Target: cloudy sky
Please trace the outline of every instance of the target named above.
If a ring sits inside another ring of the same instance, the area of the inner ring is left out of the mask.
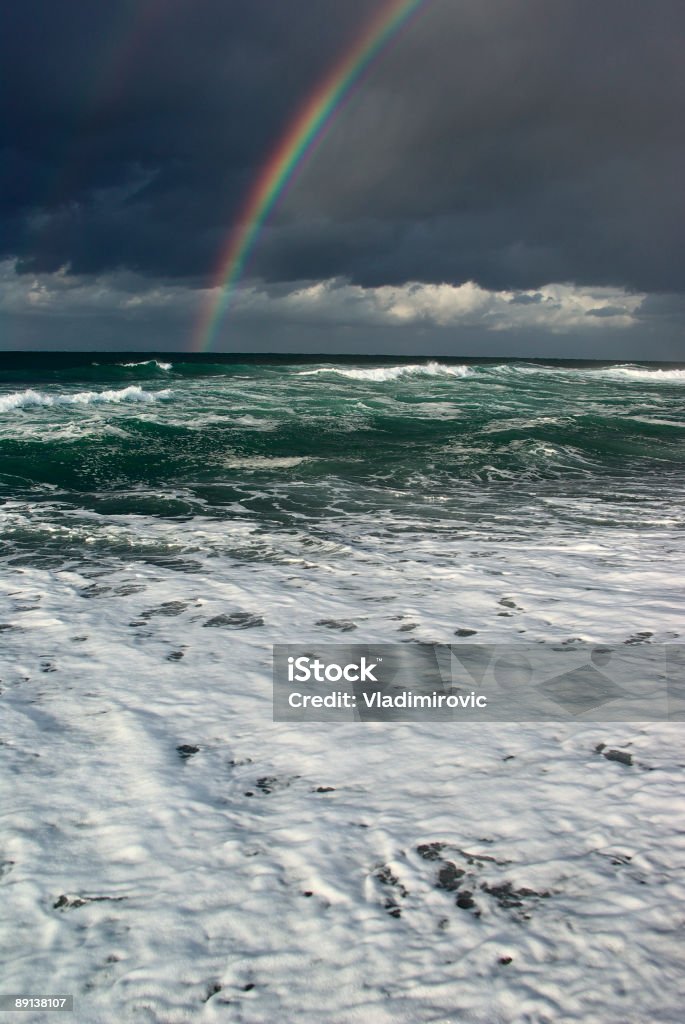
[[[427,0],[360,79],[272,212],[253,249],[239,288],[215,335],[214,350],[565,356],[685,360],[685,4],[678,0]],[[26,0],[4,6],[0,48],[0,342],[3,349],[190,349],[209,305],[219,256],[239,228],[249,190],[298,112],[389,0]]]

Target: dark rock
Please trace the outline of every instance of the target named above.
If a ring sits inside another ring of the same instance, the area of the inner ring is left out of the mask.
[[[633,645],[643,643],[648,643],[654,634],[648,631],[644,631],[637,633],[625,641],[624,642],[625,645]]]
[[[465,870],[457,868],[453,862],[447,861],[441,866],[438,876],[438,880],[436,884],[436,888],[448,891],[454,891],[458,889],[461,883],[461,880],[465,874]]]
[[[185,760],[191,757],[195,754],[199,752],[200,748],[198,746],[194,746],[186,744],[177,746],[176,748],[179,755],[182,760]]]
[[[395,888],[404,899],[408,894],[408,890],[400,883],[398,878],[392,872],[390,868],[386,865],[381,867],[376,871],[375,876],[381,884],[391,886]]]
[[[505,865],[509,862],[500,860],[490,855],[480,854],[475,854],[462,850],[457,851],[464,857],[466,858],[469,864],[474,864],[477,862],[488,862],[500,865]]]
[[[331,792],[335,791],[334,787],[328,786],[318,786],[315,791],[318,793],[324,793]]]
[[[422,844],[417,847],[417,852],[424,860],[435,861],[441,859],[441,851],[446,848],[446,844],[438,842],[434,842],[429,844]]]
[[[462,627],[455,630],[454,635],[462,637],[472,636],[477,634],[477,630]]]
[[[323,626],[343,632],[349,632],[357,629],[357,625],[353,621],[347,620],[324,619],[322,620],[318,620],[315,624],[319,626]]]
[[[392,895],[388,894],[385,899],[383,905],[389,915],[395,918],[401,918],[401,911],[396,899],[396,894],[403,898],[408,895],[408,891],[400,882],[387,865],[383,865],[375,871],[375,877],[382,885],[392,888]]]
[[[54,909],[75,909],[93,902],[120,902],[126,899],[126,897],[99,896],[93,897],[81,897],[77,896],[71,899],[64,894],[61,894],[53,905]]]
[[[517,890],[513,887],[512,883],[507,881],[496,885],[481,884],[481,889],[489,895],[493,896],[501,907],[505,909],[523,906],[523,900],[533,898],[547,898],[550,894],[546,891],[538,892],[527,887],[523,887]]]
[[[237,612],[229,614],[221,614],[210,619],[202,625],[206,628],[209,627],[226,627],[243,629],[259,627],[264,625],[264,620],[261,616],[255,615],[245,612]]]
[[[161,616],[172,617],[181,614],[188,606],[186,602],[180,601],[168,601],[155,608],[150,609],[141,613],[141,618],[146,619],[157,616]]]
[[[456,899],[456,905],[462,909],[471,909],[475,907],[475,901],[473,900],[472,893],[468,890],[464,890]]]
[[[260,778],[256,781],[256,785],[264,794],[270,794],[278,782],[278,777],[270,777],[268,776]]]
[[[609,760],[616,761],[627,766],[632,766],[633,762],[632,755],[626,752],[614,749],[604,750],[602,755]]]
[[[499,957],[499,963],[503,965],[507,965],[511,963],[513,958],[509,956]]]

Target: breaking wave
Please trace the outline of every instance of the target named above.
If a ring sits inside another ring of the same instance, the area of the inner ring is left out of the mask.
[[[152,403],[159,399],[168,399],[172,392],[167,389],[155,392],[146,391],[138,385],[132,385],[118,390],[86,391],[69,394],[51,395],[29,389],[0,396],[0,413],[33,407],[75,406],[86,406],[99,403],[119,403],[123,402]]]
[[[145,366],[155,366],[159,369],[165,371],[171,371],[173,364],[169,362],[161,362],[155,359],[151,359],[137,362],[128,362],[116,364],[123,367],[130,368]]]
[[[640,382],[665,383],[685,383],[685,369],[648,369],[644,367],[630,366],[619,366],[604,369],[598,372],[605,376],[609,376],[614,379],[633,379]]]
[[[311,376],[325,374],[332,374],[358,380],[382,382],[395,380],[402,377],[421,376],[441,376],[462,378],[471,375],[473,371],[468,367],[463,365],[449,366],[432,361],[426,364],[412,364],[396,366],[364,369],[359,368],[349,369],[338,367],[323,367],[312,370],[299,371],[297,376]]]

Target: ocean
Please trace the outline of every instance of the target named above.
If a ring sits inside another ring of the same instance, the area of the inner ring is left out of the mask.
[[[674,936],[682,917],[682,723],[467,726],[426,724],[283,725],[271,721],[271,650],[274,643],[679,643],[683,634],[682,544],[685,473],[685,368],[674,365],[489,360],[27,353],[0,357],[2,745],[6,790],[0,880],[8,911],[0,935],[10,991],[71,992],[84,1022],[289,1021],[460,1022],[601,1020],[606,1024],[679,1020],[678,980],[684,966]],[[469,879],[469,901],[455,902],[452,868]],[[602,745],[630,752],[630,765],[601,755]]]

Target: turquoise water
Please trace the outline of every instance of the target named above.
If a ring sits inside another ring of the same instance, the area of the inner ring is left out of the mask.
[[[671,366],[523,362],[276,358],[60,354],[5,355],[0,362],[0,484],[6,512],[20,513],[6,522],[1,551],[9,561],[87,559],[122,555],[120,541],[100,526],[119,517],[141,516],[188,524],[195,517],[250,522],[273,533],[298,531],[313,540],[335,537],[341,525],[348,531],[427,534],[499,532],[506,541],[544,531],[548,537],[601,524],[640,531],[681,522],[685,472],[685,369]]]

